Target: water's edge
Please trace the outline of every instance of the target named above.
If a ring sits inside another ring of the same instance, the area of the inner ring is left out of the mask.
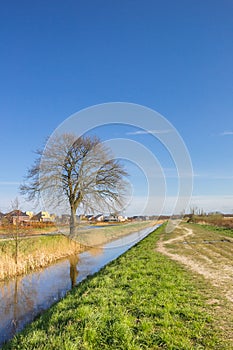
[[[97,272],[108,263],[114,260],[121,255],[156,229],[160,225],[156,225],[127,235],[105,244],[102,248],[97,247],[92,248],[79,254],[53,264],[39,271],[32,272],[25,276],[17,277],[10,281],[0,282],[0,346],[5,342],[11,339],[16,333],[20,331],[37,316],[50,307],[56,302],[65,297],[66,293],[82,281],[88,276],[92,275]]]

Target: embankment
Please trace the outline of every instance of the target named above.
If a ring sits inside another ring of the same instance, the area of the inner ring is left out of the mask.
[[[211,305],[207,302],[209,298],[208,287],[204,279],[183,268],[180,264],[155,251],[155,247],[159,238],[164,232],[165,228],[161,227],[120,257],[105,267],[100,272],[84,281],[70,292],[64,299],[52,307],[6,345],[3,349],[38,349],[42,350],[61,349],[121,349],[128,350],[151,349],[177,349],[182,350],[205,349],[232,349],[224,330],[219,327],[219,314],[213,312]]]

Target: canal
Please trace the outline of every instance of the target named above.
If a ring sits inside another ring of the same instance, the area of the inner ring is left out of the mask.
[[[101,247],[93,247],[75,256],[72,256],[47,267],[42,270],[30,273],[24,276],[18,277],[6,282],[0,282],[0,346],[5,342],[13,337],[16,333],[20,331],[38,315],[65,296],[68,291],[78,284],[88,276],[98,272],[102,267],[122,254],[153,231],[159,226],[146,228],[110,242]]]

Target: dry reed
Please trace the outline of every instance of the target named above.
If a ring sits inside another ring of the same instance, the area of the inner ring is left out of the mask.
[[[0,242],[0,280],[8,279],[16,275],[19,275],[27,273],[30,271],[35,270],[47,266],[52,263],[65,257],[79,253],[82,249],[80,244],[70,240],[63,236],[50,236],[46,237],[38,237],[25,239],[20,241],[19,256],[16,264],[15,260],[14,243],[15,242],[11,241]]]

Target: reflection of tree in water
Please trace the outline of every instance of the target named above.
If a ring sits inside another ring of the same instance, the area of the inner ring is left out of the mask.
[[[13,335],[20,326],[21,317],[23,319],[24,315],[33,311],[37,293],[35,284],[31,280],[29,284],[21,277],[16,277],[8,283],[3,283],[0,289],[1,309],[1,321],[4,321],[4,318],[9,321],[11,321],[11,329],[8,331]]]
[[[101,246],[95,246],[97,247],[93,247],[89,250],[87,251],[93,256],[98,256],[102,254],[103,252],[103,247]]]
[[[78,274],[77,268],[78,260],[79,260],[78,255],[73,255],[69,257],[70,267],[70,273],[71,287],[74,287],[76,284],[76,282]]]

